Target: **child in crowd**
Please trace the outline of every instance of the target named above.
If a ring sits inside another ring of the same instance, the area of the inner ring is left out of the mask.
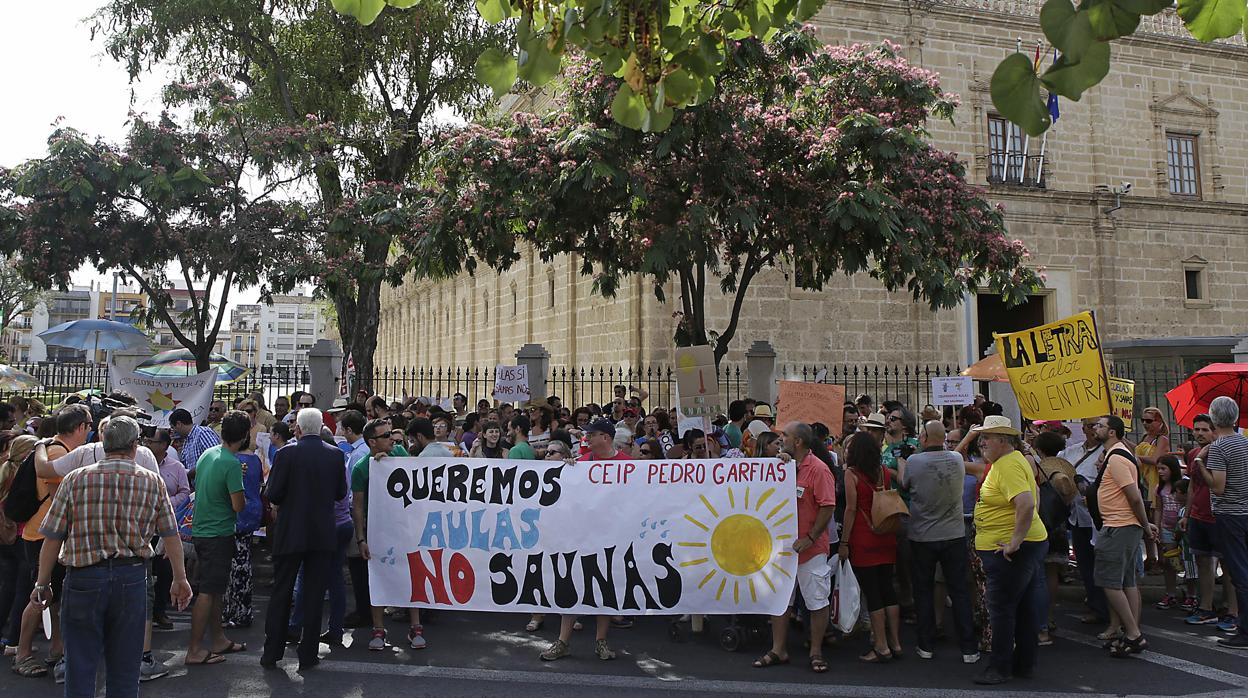
[[[1177,559],[1178,551],[1176,535],[1180,506],[1176,498],[1176,486],[1183,478],[1179,462],[1175,456],[1167,454],[1159,457],[1157,463],[1158,482],[1153,499],[1155,505],[1153,509],[1153,519],[1160,532],[1161,557],[1165,586],[1165,594],[1155,607],[1163,610],[1178,607],[1184,599],[1178,596],[1177,583],[1177,569],[1168,561]]]
[[[1198,605],[1197,593],[1199,572],[1195,554],[1189,545],[1184,531],[1177,531],[1176,536],[1179,548],[1179,564],[1184,574],[1185,598],[1180,604],[1180,608],[1189,614],[1195,611]],[[1175,485],[1175,497],[1180,506],[1179,515],[1179,520],[1185,520],[1187,515],[1187,505],[1190,480],[1184,479]]]

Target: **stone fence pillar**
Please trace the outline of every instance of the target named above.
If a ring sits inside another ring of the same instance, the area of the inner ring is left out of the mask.
[[[547,379],[549,372],[550,355],[541,344],[528,343],[522,346],[515,356],[519,365],[527,366],[530,394],[532,400],[544,400],[549,394],[547,386]]]
[[[748,396],[758,401],[774,405],[776,394],[776,352],[774,348],[768,341],[758,340],[753,343],[745,353],[748,387]]]
[[[338,381],[343,353],[335,341],[320,338],[308,352],[308,359],[310,379],[309,390],[315,398],[317,407],[323,410],[329,409],[339,394]]]

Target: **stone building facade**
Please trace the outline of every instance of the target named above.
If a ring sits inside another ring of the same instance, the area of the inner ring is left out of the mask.
[[[934,312],[903,294],[889,294],[867,277],[841,277],[819,292],[799,289],[785,270],[771,270],[754,280],[728,361],[738,363],[753,340],[770,340],[783,364],[965,363],[981,354],[994,330],[1007,332],[1093,308],[1115,360],[1176,362],[1230,359],[1230,348],[1247,329],[1243,311],[1248,295],[1248,149],[1248,55],[1242,38],[1208,45],[1191,40],[1172,11],[1144,20],[1137,35],[1114,43],[1112,73],[1079,102],[1061,101],[1061,116],[1046,138],[1025,140],[994,113],[988,88],[993,69],[1021,41],[1028,55],[1043,38],[1038,23],[1039,0],[845,0],[829,4],[813,23],[822,39],[831,43],[895,41],[911,61],[940,74],[943,88],[963,97],[955,121],[929,124],[937,146],[960,154],[968,165],[968,178],[1005,207],[1010,236],[1022,239],[1046,274],[1046,287],[1024,306],[1006,312],[988,292],[974,296],[961,308]],[[548,349],[552,365],[644,365],[670,362],[678,286],[660,304],[640,277],[625,284],[611,301],[596,295],[573,257],[546,263],[529,256],[504,274],[485,270],[442,283],[415,281],[384,291],[378,366],[476,366],[510,361],[521,344],[538,341]],[[511,97],[507,108],[542,111],[543,98]],[[713,305],[711,329],[724,326],[728,308],[727,299]]]

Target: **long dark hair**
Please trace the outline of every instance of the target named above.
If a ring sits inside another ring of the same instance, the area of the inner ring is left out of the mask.
[[[1158,464],[1167,466],[1169,477],[1165,480],[1159,480],[1157,491],[1159,495],[1168,483],[1174,492],[1177,488],[1177,484],[1182,481],[1183,477],[1177,457],[1173,455],[1167,454],[1158,458]]]
[[[880,485],[882,476],[881,467],[881,450],[874,440],[868,434],[858,433],[851,438],[846,454],[847,465],[866,477],[872,485]]]

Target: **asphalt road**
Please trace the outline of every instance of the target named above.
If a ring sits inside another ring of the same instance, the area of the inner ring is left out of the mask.
[[[442,612],[425,628],[430,647],[416,652],[399,645],[378,653],[366,650],[367,631],[359,630],[345,649],[322,646],[322,665],[301,675],[291,647],[277,671],[260,668],[261,627],[234,631],[230,639],[248,643],[250,650],[213,667],[182,667],[190,616],[175,613],[175,630],[154,633],[156,655],[170,665],[171,675],[142,685],[142,695],[205,698],[256,696],[339,696],[346,697],[526,695],[611,697],[673,694],[817,695],[873,698],[1011,695],[1085,696],[1248,696],[1248,653],[1216,646],[1217,631],[1210,626],[1195,628],[1183,625],[1180,612],[1148,610],[1144,617],[1152,650],[1130,659],[1114,660],[1099,648],[1095,627],[1081,625],[1068,613],[1059,613],[1059,632],[1055,646],[1043,648],[1036,676],[984,691],[970,680],[984,665],[963,666],[954,643],[938,643],[934,660],[922,660],[913,654],[913,626],[903,630],[906,659],[886,665],[868,665],[856,660],[867,644],[862,634],[824,650],[831,670],[822,676],[810,673],[796,632],[790,641],[794,664],[761,670],[750,667],[751,661],[767,647],[758,641],[733,654],[720,649],[714,635],[725,621],[712,618],[712,636],[676,643],[668,637],[666,618],[642,618],[632,630],[612,630],[611,641],[620,656],[612,662],[598,661],[592,654],[592,629],[575,634],[571,657],[552,663],[539,662],[537,655],[554,637],[556,621],[549,616],[546,629],[532,635],[523,630],[527,615]],[[51,679],[24,679],[5,671],[0,676],[0,696],[7,698],[43,697],[61,694]],[[406,625],[390,620],[390,638],[402,642]],[[262,610],[267,598],[258,595],[257,606]]]

